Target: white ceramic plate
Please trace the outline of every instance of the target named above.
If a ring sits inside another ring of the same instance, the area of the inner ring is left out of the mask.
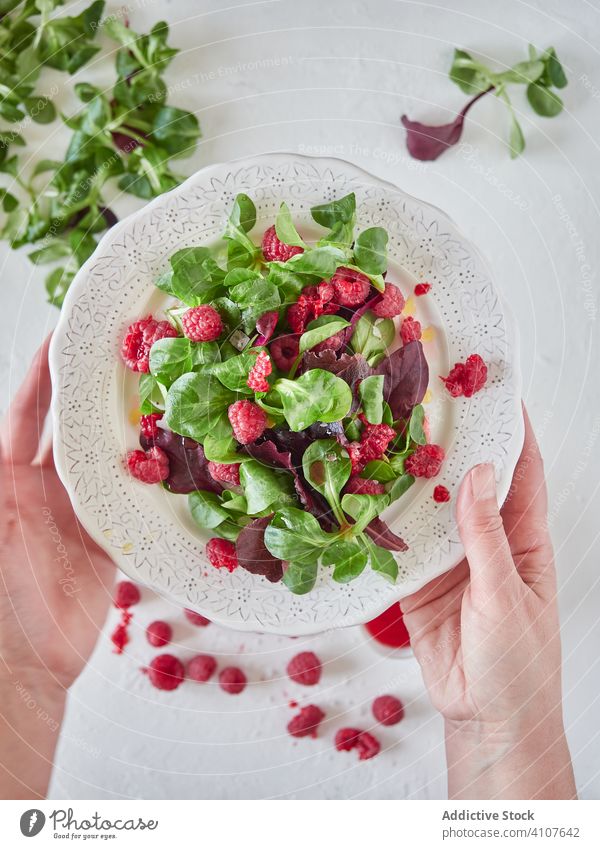
[[[518,349],[513,327],[481,256],[444,213],[344,161],[287,154],[271,154],[206,168],[111,229],[76,277],[67,296],[50,351],[53,384],[54,446],[57,468],[83,525],[126,574],[173,600],[233,628],[297,635],[363,623],[459,562],[462,552],[450,504],[438,505],[431,498],[435,483],[445,483],[454,497],[464,473],[477,462],[492,461],[496,468],[500,498],[505,498],[523,440]],[[207,536],[192,523],[185,496],[175,496],[158,487],[145,486],[128,476],[121,461],[127,449],[137,448],[136,377],[124,368],[117,353],[126,328],[134,319],[163,310],[165,298],[152,284],[174,251],[185,246],[211,243],[219,238],[235,195],[243,191],[253,197],[259,213],[255,239],[272,223],[282,199],[288,204],[301,231],[310,239],[318,233],[308,214],[311,206],[355,191],[359,228],[381,225],[389,231],[390,279],[399,283],[407,297],[420,279],[432,283],[431,293],[408,301],[426,330],[424,344],[431,375],[426,407],[433,441],[444,446],[447,457],[441,475],[433,481],[419,481],[383,517],[409,544],[409,552],[397,555],[400,575],[395,586],[368,570],[350,585],[335,584],[324,567],[313,592],[296,597],[285,587],[239,569],[231,574],[210,567],[203,552]],[[471,399],[450,399],[437,377],[476,351],[490,367],[486,388]]]

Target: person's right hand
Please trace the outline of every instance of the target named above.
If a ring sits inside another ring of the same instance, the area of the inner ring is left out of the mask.
[[[574,795],[573,778],[562,725],[560,641],[553,552],[546,521],[547,500],[542,461],[529,420],[525,412],[525,442],[507,501],[499,512],[493,466],[486,464],[474,467],[462,481],[455,513],[467,557],[455,568],[401,602],[412,645],[432,701],[446,721],[450,789],[453,795],[488,795],[482,776],[486,759],[495,761],[510,753],[512,770],[515,747],[519,749],[526,765],[530,757],[544,763],[549,786],[557,777],[563,780],[556,792],[541,789],[541,795]],[[538,788],[513,784],[519,776],[500,775],[497,769],[490,793],[538,795]],[[473,764],[472,750],[480,750]],[[463,760],[462,767],[456,768],[456,758]]]

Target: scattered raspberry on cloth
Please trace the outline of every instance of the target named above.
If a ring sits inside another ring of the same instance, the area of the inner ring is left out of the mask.
[[[222,670],[219,675],[219,687],[229,694],[239,694],[245,689],[247,682],[246,676],[242,670],[236,667],[227,667]]]
[[[382,695],[374,700],[372,707],[372,713],[376,720],[381,724],[387,726],[391,726],[400,722],[404,716],[404,708],[402,702],[392,695]]]
[[[156,620],[149,624],[146,630],[146,636],[149,643],[155,647],[162,647],[171,642],[172,636],[172,628],[168,623],[161,620]]]
[[[309,736],[315,738],[317,737],[318,729],[319,725],[326,715],[320,708],[314,705],[308,705],[300,710],[298,714],[291,719],[287,726],[287,729],[290,735],[299,738]]]
[[[321,662],[317,655],[312,652],[301,652],[290,660],[287,666],[287,673],[290,678],[297,683],[307,686],[316,685],[319,681],[321,676],[322,668]]]
[[[168,654],[163,654],[155,657],[145,671],[147,672],[150,681],[153,686],[160,690],[174,690],[181,684],[185,676],[185,671],[183,665],[179,659],[172,655]]]
[[[216,670],[217,666],[217,662],[213,656],[206,654],[198,654],[189,660],[187,667],[187,678],[194,681],[203,683],[208,681],[212,676]]]
[[[186,608],[183,613],[190,623],[198,627],[205,627],[211,624],[210,620],[202,615],[192,610]]]

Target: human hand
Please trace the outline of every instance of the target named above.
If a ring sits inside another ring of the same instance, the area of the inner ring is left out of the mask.
[[[574,795],[573,777],[562,725],[560,643],[553,550],[546,523],[547,500],[542,461],[529,420],[525,412],[525,442],[508,497],[501,511],[497,508],[494,472],[492,465],[478,465],[466,475],[457,498],[456,515],[466,557],[457,567],[402,601],[403,616],[433,704],[445,718],[451,795],[516,797]],[[532,758],[543,764],[546,773],[541,785],[530,769]],[[498,766],[506,756],[505,771]]]
[[[51,449],[40,450],[40,441],[51,395],[47,340],[37,354],[0,427],[0,478],[1,482],[0,547],[0,798],[28,798],[45,795],[64,707],[66,690],[80,673],[93,648],[105,618],[110,601],[114,567],[109,557],[90,539],[77,520],[67,494],[56,473]]]

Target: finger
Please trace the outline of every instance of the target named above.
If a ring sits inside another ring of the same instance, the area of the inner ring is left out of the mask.
[[[480,464],[469,471],[461,485],[457,502],[457,516],[459,531],[465,550],[470,572],[471,590],[474,598],[484,603],[492,599],[494,595],[511,583],[517,575],[497,503],[495,473],[493,464]]]
[[[0,426],[0,450],[4,459],[15,464],[30,463],[37,454],[45,419],[51,399],[51,384],[48,360],[48,350],[50,338],[49,335],[36,354],[25,378],[17,392]]]
[[[526,410],[523,406],[525,433],[523,449],[514,472],[510,490],[501,512],[503,517],[505,528],[513,549],[528,550],[533,546],[532,534],[537,537],[542,533],[546,534],[547,500],[543,460]]]

